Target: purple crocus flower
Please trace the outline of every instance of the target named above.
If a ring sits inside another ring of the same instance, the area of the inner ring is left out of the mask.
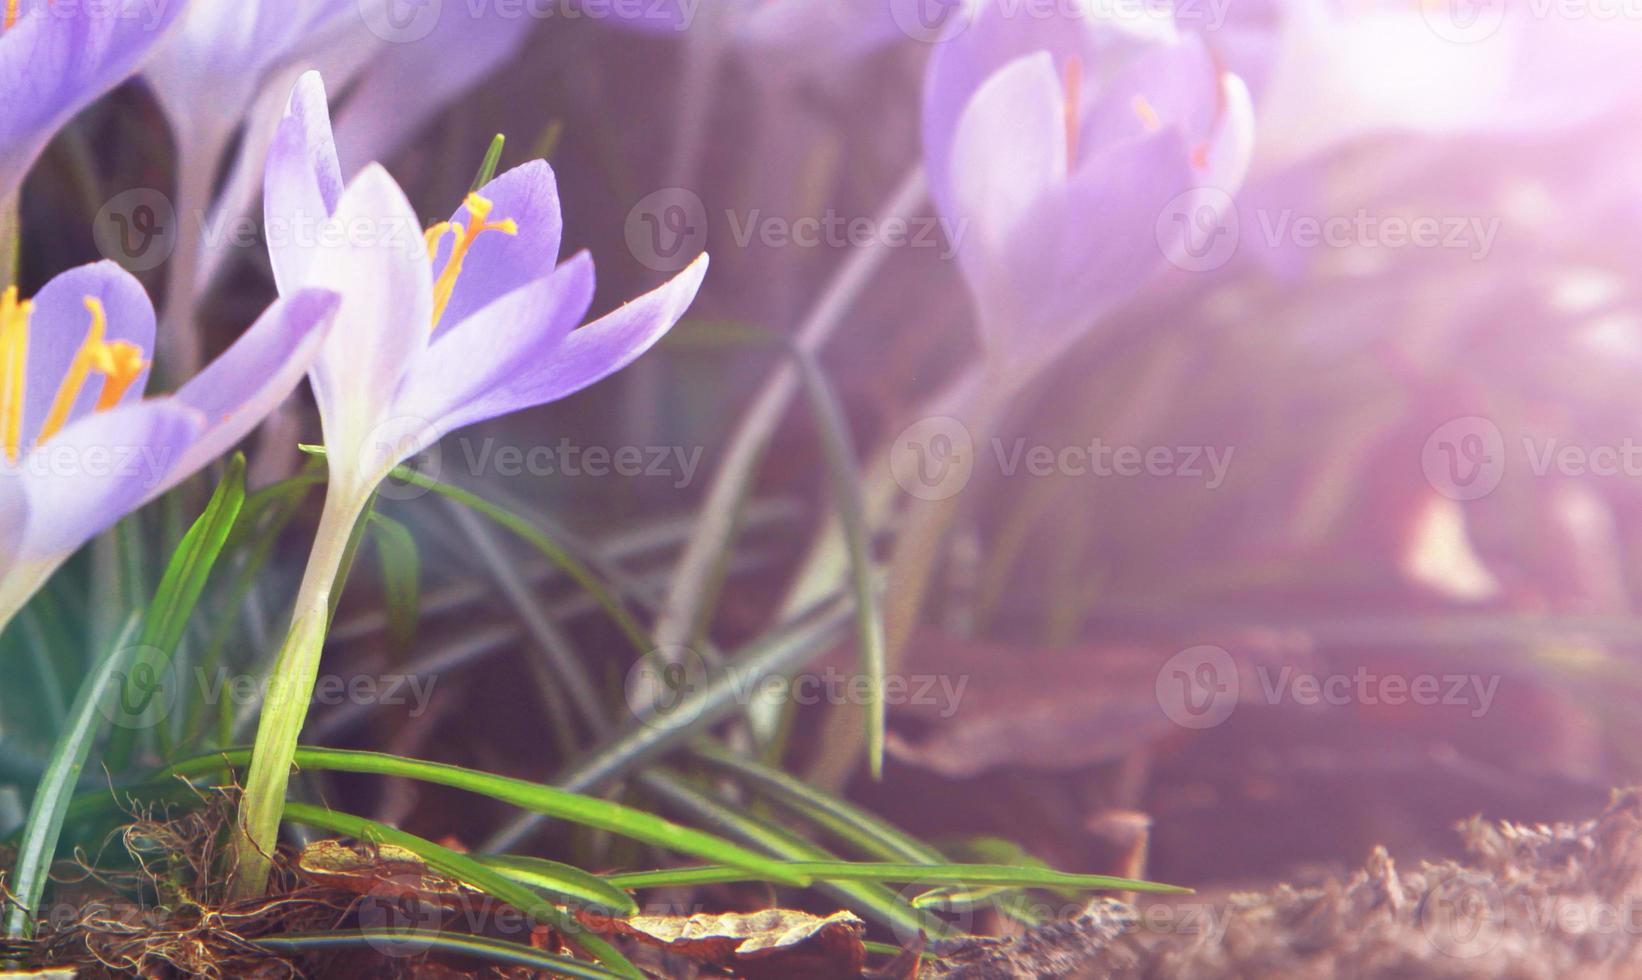
[[[1168,17],[1138,19],[1099,13],[1094,2],[1059,7],[1054,17],[1016,16],[1001,3],[982,6],[966,29],[938,45],[928,68],[924,104],[924,152],[931,192],[953,238],[988,350],[1014,379],[1032,376],[1106,313],[1139,290],[1198,229],[1169,221],[1172,212],[1200,219],[1223,211],[1246,172],[1252,141],[1252,110],[1242,81],[1221,70],[1199,37],[1179,35]]]
[[[83,108],[133,74],[184,7],[180,0],[124,0],[120,2],[53,4],[48,0],[0,0],[0,204],[15,195],[27,172],[54,134]]]
[[[327,625],[330,597],[350,535],[377,487],[396,465],[457,428],[566,397],[625,367],[656,343],[691,305],[707,270],[705,254],[667,284],[578,330],[594,296],[594,266],[585,252],[559,264],[561,217],[553,170],[541,160],[509,171],[469,196],[455,215],[423,233],[404,194],[384,169],[374,163],[344,186],[320,76],[310,72],[299,81],[269,155],[265,193],[266,225],[275,276],[282,294],[305,288],[331,289],[342,296],[336,324],[310,374],[325,433],[330,475],[325,508],[272,685],[281,695],[265,702],[246,785],[236,845],[239,895],[262,892],[283,806],[286,781],[317,673]]]
[[[228,450],[294,389],[316,355],[339,298],[310,290],[276,303],[220,358],[172,395],[144,399],[155,329],[155,312],[140,283],[114,263],[104,262],[71,270],[51,280],[31,302],[21,300],[15,286],[0,293],[0,630],[69,555],[129,512],[160,495]]]

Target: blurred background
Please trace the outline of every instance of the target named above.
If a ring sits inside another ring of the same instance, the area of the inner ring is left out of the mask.
[[[904,528],[932,505],[947,517],[890,701],[887,772],[872,781],[835,725],[849,698],[825,695],[716,730],[926,839],[976,847],[999,837],[1060,868],[1197,884],[1265,882],[1360,861],[1376,843],[1405,858],[1457,853],[1454,823],[1475,813],[1539,822],[1588,815],[1642,766],[1642,621],[1636,614],[1642,555],[1642,304],[1637,85],[1642,8],[1630,3],[1203,0],[1146,8],[1244,80],[1254,109],[1249,176],[1193,249],[1136,280],[983,425],[948,406],[989,356],[953,242],[962,233],[919,185],[926,62],[958,33],[918,29],[912,5],[878,0],[710,0],[657,17],[627,17],[590,5],[442,5],[426,34],[353,36],[354,71],[331,80],[343,152],[384,158],[431,224],[455,208],[494,133],[508,134],[503,168],[546,155],[560,180],[568,250],[590,249],[600,268],[596,314],[659,282],[706,249],[713,269],[691,314],[653,355],[609,383],[553,406],[453,436],[419,467],[510,506],[591,555],[647,617],[661,617],[734,436],[818,313],[833,321],[814,351],[842,406],[885,562]],[[565,772],[599,736],[576,719],[543,668],[541,616],[620,708],[643,664],[583,593],[536,557],[409,486],[387,491],[381,510],[411,528],[420,556],[420,620],[404,629],[391,561],[362,561],[338,617],[326,668],[343,677],[409,671],[437,682],[426,704],[317,705],[308,741],[375,748],[544,780]],[[787,398],[715,568],[708,615],[679,631],[683,648],[733,649],[781,621],[804,576],[837,549],[823,429],[800,396]],[[177,156],[161,111],[140,78],[93,108],[52,146],[24,193],[24,229],[53,228],[25,257],[24,289],[107,250],[100,223],[146,188],[170,203]],[[339,783],[326,796],[429,837],[478,842],[509,815],[430,788]],[[228,246],[199,299],[206,352],[219,351],[274,295],[261,249]],[[291,533],[258,577],[229,658],[267,648],[302,566],[306,537]],[[318,427],[301,403],[251,447],[252,474],[265,483],[295,472]],[[820,684],[856,669],[847,641],[800,671]],[[140,270],[159,296],[172,269],[164,261]],[[237,141],[220,160],[219,187],[232,187]]]

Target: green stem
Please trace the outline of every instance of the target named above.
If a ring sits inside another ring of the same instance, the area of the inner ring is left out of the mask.
[[[232,892],[235,898],[258,898],[265,892],[283,811],[291,766],[312,697],[331,612],[331,599],[355,528],[371,496],[334,484],[328,493],[316,538],[296,601],[290,632],[278,656],[260,719],[234,836],[232,866],[235,871]]]

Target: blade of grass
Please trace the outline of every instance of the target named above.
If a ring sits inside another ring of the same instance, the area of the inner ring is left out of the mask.
[[[484,157],[480,168],[470,189],[471,193],[477,193],[494,179],[497,170],[505,147],[506,139],[505,134],[496,134],[491,142]]]
[[[803,876],[786,873],[781,863],[715,836],[671,822],[641,810],[539,784],[444,764],[360,751],[298,747],[294,760],[298,768],[406,778],[471,792],[552,817],[593,827],[679,853],[746,868],[795,886],[808,884]],[[206,755],[172,765],[158,777],[161,781],[179,777],[188,778],[220,772],[224,764],[242,768],[250,759],[250,749],[236,749]]]
[[[644,974],[604,940],[582,928],[574,918],[530,889],[486,867],[469,857],[422,838],[375,821],[306,804],[287,802],[284,819],[365,841],[392,844],[414,853],[431,868],[475,888],[541,922],[550,924],[591,956],[608,965],[615,975],[645,980]]]
[[[777,769],[731,753],[714,744],[702,743],[692,748],[692,755],[714,767],[741,777],[756,789],[784,804],[870,855],[893,861],[910,861],[935,865],[945,862],[946,858],[936,849],[913,838],[880,818]]]
[[[797,667],[828,647],[851,614],[848,600],[840,599],[792,626],[761,639],[737,655],[727,669],[700,684],[668,710],[651,713],[610,742],[587,753],[586,757],[555,783],[562,788],[577,792],[589,792],[700,735],[709,726],[743,708],[762,679]],[[509,850],[542,823],[540,816],[526,815],[516,819],[478,848],[488,853]]]
[[[819,846],[800,838],[783,828],[756,820],[701,792],[676,775],[654,767],[638,778],[639,784],[653,794],[725,834],[766,850],[790,865],[794,863],[835,860],[834,856]],[[945,936],[949,931],[941,921],[912,908],[899,895],[875,882],[822,883],[821,890],[832,894],[854,911],[906,935],[923,931],[935,936]]]
[[[372,540],[376,548],[389,622],[389,638],[402,648],[414,639],[420,611],[420,554],[414,537],[405,524],[374,511],[370,519]]]
[[[244,507],[245,497],[245,457],[236,452],[201,516],[195,521],[172,556],[143,619],[136,663],[124,682],[123,703],[136,703],[144,693],[138,690],[138,677],[159,678],[168,670],[208,580]],[[115,731],[108,749],[109,767],[116,772],[126,767],[138,728],[124,725]]]
[[[476,855],[475,860],[511,879],[549,894],[562,903],[588,906],[623,916],[638,914],[639,907],[632,897],[612,882],[573,866],[539,858],[515,855]]]
[[[278,952],[304,952],[365,946],[379,952],[401,947],[411,954],[426,950],[520,966],[554,975],[592,980],[607,980],[627,976],[592,964],[545,952],[528,946],[480,936],[374,930],[336,931],[265,937],[251,941],[257,945]]]
[[[85,680],[70,709],[68,723],[59,738],[29,810],[9,887],[16,901],[6,914],[6,935],[12,939],[29,939],[33,930],[32,914],[42,897],[75,786],[91,751],[95,737],[105,720],[102,708],[104,699],[114,692],[131,649],[130,644],[137,632],[138,619],[132,614],[96,670]]]
[[[886,721],[885,687],[886,679],[885,633],[871,549],[871,535],[862,498],[854,448],[846,417],[838,397],[812,355],[800,349],[794,349],[801,379],[822,437],[823,454],[832,487],[834,502],[846,543],[856,608],[857,638],[862,669],[868,681],[865,720],[870,774],[874,780],[882,780]]]
[[[931,865],[915,863],[806,860],[793,862],[787,866],[820,881],[848,881],[928,884],[945,886],[1019,888],[1064,888],[1079,892],[1094,891],[1141,891],[1169,894],[1191,894],[1189,888],[1112,876],[1075,874],[1013,865],[946,863]],[[604,877],[609,884],[627,890],[685,885],[729,883],[759,880],[741,869],[722,866],[698,867],[614,874]]]

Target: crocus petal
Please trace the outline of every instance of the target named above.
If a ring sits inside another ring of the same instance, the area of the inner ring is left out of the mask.
[[[1208,140],[1215,128],[1220,111],[1219,71],[1201,38],[1192,34],[1174,43],[1161,43],[1136,54],[1103,86],[1082,120],[1083,143],[1095,146],[1118,141],[1142,138],[1158,126],[1179,128],[1192,143]]]
[[[1146,140],[1112,146],[1070,179],[1063,189],[1043,196],[985,278],[972,280],[988,345],[1018,365],[1039,366],[1054,358],[1103,315],[1133,295],[1163,265],[1164,251],[1156,244],[1157,226],[1172,199],[1193,186],[1186,147],[1176,131],[1166,130]]]
[[[994,75],[976,93],[956,130],[950,164],[950,218],[961,259],[970,278],[984,277],[1000,258],[1019,225],[1031,215],[1033,203],[1049,190],[1064,183],[1068,168],[1064,99],[1050,54],[1041,52],[1014,61]]]
[[[113,262],[105,261],[67,271],[48,282],[35,297],[30,323],[22,445],[32,445],[52,409],[61,384],[93,321],[85,301],[89,298],[101,301],[106,317],[105,341],[129,341],[151,357],[155,336],[155,313],[147,293],[134,277]],[[85,385],[67,419],[71,422],[93,411],[101,389],[100,376],[93,374]],[[141,397],[150,370],[146,366],[137,380],[126,392],[122,400],[128,403]]]
[[[406,379],[392,414],[401,418],[423,420],[427,443],[461,427],[533,406],[551,399],[540,397],[541,379],[558,364],[565,339],[584,318],[593,298],[595,279],[592,260],[584,251],[567,262],[552,275],[510,293],[454,327],[444,331]],[[406,456],[427,446],[405,445]]]
[[[167,481],[204,424],[197,411],[166,398],[124,406],[83,418],[25,456],[16,469],[28,501],[29,516],[19,553],[21,561],[37,561],[70,553],[142,503]]]
[[[565,397],[616,373],[646,352],[674,326],[692,304],[706,274],[709,260],[705,252],[667,283],[590,324],[572,332],[520,390],[519,398],[528,397],[531,404],[542,404]]]
[[[239,442],[289,395],[307,372],[318,353],[340,303],[339,295],[310,289],[274,303],[242,337],[173,396],[176,401],[196,410],[204,420],[204,428],[156,494],[204,467]]]
[[[1028,15],[999,0],[965,0],[966,5],[978,8],[973,14],[954,13],[969,18],[968,26],[937,46],[929,61],[924,88],[922,133],[925,159],[932,196],[944,212],[950,206],[948,169],[952,164],[952,146],[960,120],[973,96],[998,70],[1024,56],[1047,51],[1058,71],[1074,58],[1080,60],[1093,81],[1103,65],[1120,62],[1130,51],[1178,36],[1167,6],[1132,14],[1111,12],[1098,0],[1065,0],[1055,16]]]
[[[337,210],[344,188],[332,132],[324,85],[318,73],[309,71],[298,80],[270,148],[264,179],[265,225],[270,257],[276,281],[281,291],[300,289],[309,277],[310,267],[319,256],[318,231]]]
[[[187,4],[165,3],[156,6],[143,0],[127,0],[114,4],[77,3],[70,9],[53,9],[48,0],[26,0],[18,23],[0,34],[0,200],[14,192],[50,138],[78,112],[132,74]]]
[[[562,230],[560,203],[554,173],[545,161],[537,160],[503,173],[478,192],[495,205],[489,221],[514,220],[519,234],[510,236],[494,231],[481,235],[472,246],[440,325],[441,331],[460,323],[493,301],[551,273],[557,264]],[[433,266],[442,269],[452,250],[451,236],[445,236]],[[451,219],[466,226],[470,219],[465,205]]]
[[[344,451],[358,444],[389,405],[414,359],[425,351],[432,325],[432,268],[415,213],[400,188],[382,167],[372,164],[342,194],[331,225],[323,233],[305,281],[280,286],[287,295],[293,286],[328,290],[343,296],[333,327],[313,370],[312,381],[326,428],[327,444]]]

